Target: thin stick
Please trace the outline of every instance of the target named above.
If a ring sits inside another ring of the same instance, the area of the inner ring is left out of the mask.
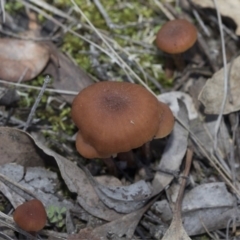
[[[176,202],[175,209],[175,213],[178,217],[179,220],[181,217],[181,212],[183,196],[187,180],[187,179],[190,169],[192,161],[193,151],[189,149],[187,150],[185,166],[182,178],[182,180],[178,195]]]
[[[204,145],[192,131],[184,124],[182,120],[175,116],[176,120],[187,130],[190,134],[191,139],[196,143],[202,153],[209,161],[218,172],[225,182],[235,193],[239,198],[240,196],[240,192],[234,185],[231,181],[232,179],[228,172],[227,172],[219,162],[217,158],[213,155],[210,155],[208,151],[205,149]]]
[[[41,91],[40,91],[38,96],[31,110],[26,123],[23,130],[26,131],[30,124],[32,120],[34,114],[39,103],[46,88],[46,87],[50,80],[50,77],[47,75],[45,79],[44,80],[44,81]]]
[[[0,0],[0,2],[1,8],[0,6],[2,14],[2,20],[4,24],[6,20],[5,8],[4,5],[5,0],[4,2],[4,0]]]
[[[200,26],[206,35],[206,36],[210,37],[210,32],[209,30],[205,25],[201,17],[197,11],[193,8],[193,9],[192,11],[194,16],[198,22]]]
[[[116,27],[115,25],[111,20],[108,14],[104,8],[101,2],[99,1],[101,0],[93,0],[94,3],[103,17],[108,27],[111,29]]]
[[[214,131],[214,142],[213,151],[215,152],[217,148],[218,140],[218,135],[222,118],[224,109],[227,101],[228,91],[228,73],[226,56],[225,43],[223,30],[221,16],[218,7],[217,1],[215,0],[213,0],[216,9],[217,15],[219,28],[221,39],[222,52],[224,71],[224,90],[222,104],[220,110],[220,112],[217,119]]]
[[[161,10],[169,20],[174,20],[175,18],[169,10],[165,8],[163,4],[159,1],[158,0],[154,0],[155,4],[160,8],[158,9],[162,9]]]
[[[136,79],[140,83],[149,91],[154,95],[155,95],[153,91],[150,89],[148,85],[143,82],[143,81],[129,66],[116,52],[112,47],[103,37],[99,31],[98,31],[87,17],[76,3],[74,0],[71,0],[71,1],[76,8],[77,10],[81,15],[87,22],[92,28],[99,38],[103,41],[119,63],[123,70],[128,70]]]
[[[25,84],[11,82],[3,80],[0,80],[0,83],[7,84],[7,85],[11,85],[21,88],[33,89],[37,90],[41,90],[41,87],[32,86]],[[55,93],[67,95],[72,95],[74,96],[78,94],[80,92],[74,91],[63,90],[57,89],[53,89],[47,88],[44,90],[51,93]]]

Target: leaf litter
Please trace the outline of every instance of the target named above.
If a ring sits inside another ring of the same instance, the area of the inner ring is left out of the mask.
[[[190,239],[184,228],[182,224],[181,210],[182,206],[182,201],[187,179],[190,169],[192,160],[193,152],[190,150],[188,150],[186,156],[185,168],[183,174],[182,178],[183,177],[179,191],[175,206],[174,208],[172,221],[169,228],[166,232],[162,240],[170,240],[174,239],[179,240],[190,240]]]
[[[177,98],[177,94],[173,93],[172,99],[176,98],[174,107],[180,105],[180,109],[184,109],[183,116],[175,115],[184,125],[178,123],[176,132],[180,133],[180,136],[170,137],[167,142],[167,146],[163,153],[162,158],[163,163],[153,168],[156,173],[153,180],[152,185],[148,182],[142,180],[127,186],[121,186],[118,181],[116,188],[105,183],[103,181],[91,176],[88,171],[76,168],[76,163],[73,163],[39,143],[32,140],[31,136],[23,132],[15,130],[9,131],[2,128],[3,138],[8,137],[5,147],[9,144],[18,149],[20,146],[24,151],[25,147],[17,142],[24,140],[24,144],[30,143],[30,156],[19,150],[12,157],[10,151],[1,148],[4,158],[3,163],[14,162],[19,163],[27,167],[35,153],[31,148],[36,150],[36,156],[39,156],[39,161],[34,168],[28,168],[26,174],[27,177],[26,182],[32,182],[32,186],[27,191],[23,186],[22,190],[31,195],[31,192],[37,193],[43,196],[43,191],[39,190],[53,191],[54,186],[37,190],[37,185],[34,181],[41,175],[47,176],[40,169],[38,170],[39,165],[45,166],[46,159],[42,157],[56,161],[60,170],[62,176],[70,191],[77,193],[77,200],[83,208],[93,215],[106,220],[110,222],[94,229],[88,228],[81,230],[77,237],[84,236],[97,239],[100,235],[110,237],[116,239],[120,236],[132,237],[139,220],[145,211],[149,203],[148,200],[153,196],[168,187],[178,172],[187,146],[188,138],[188,134],[186,129],[189,125],[187,115],[191,116],[182,105],[176,99],[181,98],[192,106],[191,99],[185,96],[180,91]],[[231,195],[226,189],[225,183],[216,183],[215,184],[201,185],[202,189],[197,187],[190,191],[193,195],[190,198],[195,202],[195,206],[191,201],[187,203],[187,207],[192,211],[196,210],[196,214],[203,214],[204,222],[209,221],[211,214],[217,219],[221,214],[225,217],[218,227],[223,228],[227,225],[226,221],[233,213]],[[221,193],[220,197],[225,195],[229,197],[221,203],[216,201],[216,205],[208,199],[212,205],[208,205],[206,200],[200,207],[205,209],[198,209],[197,201],[194,197],[202,194],[211,196],[210,192],[217,195],[219,188]],[[210,143],[205,148],[209,154],[213,142],[211,138],[206,138],[206,134],[212,131],[216,123],[215,118],[208,127],[208,131],[200,129],[204,133],[201,142]],[[181,219],[178,215],[177,219],[173,219],[172,228],[180,231],[184,239],[189,239],[181,225]],[[187,234],[198,234],[207,231],[201,226],[202,231],[197,230],[202,221],[194,222],[191,213],[185,221],[189,220],[189,227],[192,220],[196,225],[193,231]],[[64,84],[58,88],[68,89],[65,79],[71,76],[71,71],[66,71],[66,78],[62,78]],[[231,140],[225,125],[223,146],[229,140]],[[8,185],[15,185],[6,177],[1,176],[2,181]],[[79,82],[70,89],[81,89],[85,85]],[[231,146],[227,145],[227,150],[223,155],[224,157],[228,156]],[[173,158],[174,162],[168,165],[167,158]],[[200,136],[196,127],[193,132],[198,137]],[[169,237],[174,231],[169,233],[170,229],[165,236]],[[210,229],[218,229],[213,226],[209,223]],[[91,84],[92,80],[87,80],[85,84]],[[4,186],[6,195],[10,192]],[[201,119],[200,123],[206,123],[205,119]],[[59,74],[55,71],[53,74],[55,77]],[[218,106],[214,104],[212,112]],[[78,184],[78,178],[84,181]],[[10,166],[5,165],[6,169],[11,169]],[[115,210],[126,213],[131,212],[126,214],[116,212]],[[116,207],[119,201],[122,206]],[[78,71],[73,75],[77,78]],[[127,207],[121,207],[127,202]],[[214,83],[213,88],[215,92],[216,87]],[[190,106],[186,103],[188,111]],[[64,71],[59,75],[65,75]],[[67,101],[71,102],[71,96]],[[172,150],[169,146],[175,146]],[[25,188],[30,187],[26,183]],[[45,152],[40,154],[39,150]],[[122,223],[124,226],[118,228]],[[224,150],[221,145],[220,150]],[[32,176],[36,174],[36,179]],[[127,228],[131,223],[131,228]],[[198,145],[194,146],[197,150]],[[22,193],[18,192],[20,197]],[[114,191],[116,195],[111,194]],[[13,203],[13,197],[10,201]],[[213,207],[217,209],[208,209]],[[183,142],[183,146],[179,144]],[[17,184],[17,188],[21,189]],[[188,226],[184,226],[186,230]],[[159,180],[163,179],[162,183]],[[14,203],[14,206],[19,203]],[[177,141],[179,146],[177,148]],[[13,181],[20,181],[16,179]],[[229,182],[226,181],[230,187]],[[159,187],[157,183],[161,184]],[[137,203],[131,204],[136,201]],[[4,139],[2,141],[4,145]]]
[[[223,69],[221,69],[213,75],[212,78],[208,79],[205,85],[200,93],[198,98],[203,104],[205,108],[204,107],[204,112],[208,114],[217,114],[219,113],[222,100],[224,86],[223,75]],[[228,71],[230,71],[229,78],[229,92],[227,101],[224,109],[223,114],[227,114],[240,110],[240,98],[239,100],[240,88],[239,77],[238,73],[240,65],[240,57],[238,57],[228,64]]]
[[[0,38],[0,59],[1,63],[0,70],[0,78],[5,80],[17,82],[21,79],[23,81],[27,81],[32,79],[39,75],[39,73],[43,70],[50,58],[50,54],[47,48],[43,44],[31,41],[11,39],[9,38]]]
[[[51,157],[54,157],[59,167],[62,176],[70,191],[74,192],[78,194],[78,201],[83,208],[93,215],[108,221],[117,221],[118,218],[125,217],[121,212],[130,213],[129,218],[132,223],[132,216],[134,216],[135,222],[135,228],[145,210],[142,209],[147,203],[149,199],[163,190],[163,188],[153,194],[152,190],[146,182],[142,180],[129,186],[125,186],[111,187],[100,184],[94,179],[86,169],[83,172],[80,168],[76,168],[76,165],[53,151],[45,147],[40,143],[33,140],[31,136],[20,130],[9,128],[1,128],[1,136],[5,138],[7,136],[15,136],[15,141],[12,142],[13,145],[16,145],[24,141],[24,147],[19,148],[20,150],[19,156],[21,156],[21,151],[25,152],[25,147],[29,148],[28,151],[31,152],[31,148],[35,150],[37,156],[39,152],[39,148],[46,154]],[[126,227],[120,231],[127,231],[129,223]],[[31,179],[28,173],[26,176],[28,181]],[[136,214],[136,209],[139,209],[139,215],[134,215]],[[179,165],[173,170],[179,170]],[[113,208],[121,213],[118,213],[110,208]],[[181,129],[177,131],[181,136]],[[184,110],[178,112],[183,114]],[[170,168],[167,164],[165,168]],[[40,189],[36,192],[41,193]],[[5,154],[9,154],[8,150]],[[185,116],[187,115],[185,110]],[[25,161],[28,161],[26,157]],[[33,188],[29,189],[33,191]],[[112,194],[114,192],[117,194]],[[15,146],[12,147],[15,149]],[[131,212],[133,212],[131,216]],[[139,218],[135,217],[139,216]]]

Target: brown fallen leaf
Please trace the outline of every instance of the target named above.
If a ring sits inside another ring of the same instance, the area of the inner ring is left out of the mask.
[[[94,216],[109,221],[114,220],[124,215],[113,210],[108,208],[99,198],[84,172],[72,162],[63,157],[44,146],[40,143],[35,141],[30,134],[27,133],[18,129],[6,127],[0,127],[0,155],[1,153],[0,165],[7,163],[17,163],[23,166],[28,167],[40,166],[44,165],[44,160],[52,160],[52,156],[54,158],[58,165],[62,176],[69,190],[78,194],[78,203],[87,211]]]
[[[0,41],[0,78],[6,80],[16,82],[20,79],[23,81],[27,81],[32,79],[38,75],[43,69],[46,65],[49,60],[50,55],[48,49],[43,44],[31,41],[26,40],[22,40],[7,38],[2,38]]]
[[[0,165],[2,165],[8,163],[17,163],[23,166],[30,166],[34,167],[35,166],[43,166],[44,162],[40,155],[38,154],[38,150],[36,149],[34,141],[24,132],[20,130],[14,128],[6,127],[0,127],[0,153],[1,157],[0,160]]]
[[[223,98],[224,86],[223,72],[223,68],[214,74],[212,78],[208,79],[202,90],[199,95],[198,98],[202,103],[205,107],[204,112],[208,114],[219,114]],[[229,83],[230,87],[229,91],[231,95],[232,100],[231,102],[228,94],[228,96],[223,113],[223,114],[227,114],[240,110],[240,86],[239,75],[240,61],[240,57],[238,57],[232,62],[231,71],[229,77]],[[230,69],[230,64],[227,65],[229,71]]]
[[[240,20],[239,7],[240,1],[238,0],[227,0],[229,1],[223,0],[218,0],[217,2],[219,10],[222,16],[228,17],[232,19],[236,22],[237,26],[236,33],[238,35],[240,35]],[[196,0],[192,0],[192,2],[202,7],[203,8],[214,8],[215,10],[214,2],[211,0],[200,0],[202,1]]]
[[[53,85],[55,89],[70,91],[74,91],[79,92],[84,88],[94,83],[91,77],[83,70],[78,66],[73,63],[66,55],[56,48],[54,44],[48,42],[48,46],[51,51],[58,60],[59,64],[58,68],[55,63],[51,61],[48,64],[44,71],[44,74],[49,74],[54,77]],[[72,103],[72,101],[75,96],[67,95],[63,95],[63,96],[67,102]]]
[[[88,212],[94,216],[107,221],[111,221],[117,219],[123,215],[113,210],[108,208],[99,198],[89,180],[81,168],[77,167],[74,163],[70,161],[58,154],[49,149],[41,144],[42,143],[35,142],[38,147],[43,150],[45,154],[53,157],[56,161],[58,165],[61,175],[67,186],[70,191],[78,194],[77,200],[80,205]]]
[[[87,228],[83,229],[77,234],[70,236],[69,236],[68,240],[87,239],[92,239],[96,240],[101,239],[108,239],[109,233],[111,234],[111,239],[129,239],[133,239],[133,235],[137,226],[138,223],[147,209],[151,206],[153,202],[155,202],[156,198],[154,199],[153,199],[146,205],[142,208],[134,212],[124,215],[121,217],[111,222],[95,228],[93,229]],[[121,237],[126,236],[126,238]]]
[[[191,240],[183,227],[181,216],[181,209],[183,196],[186,183],[189,172],[191,165],[193,152],[190,150],[188,150],[187,153],[186,158],[185,169],[184,169],[182,182],[179,191],[178,196],[175,207],[172,221],[162,240]]]

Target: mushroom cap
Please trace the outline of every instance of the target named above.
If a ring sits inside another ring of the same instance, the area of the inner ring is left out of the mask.
[[[145,143],[153,139],[158,131],[160,122],[162,118],[159,102],[153,95],[142,86],[135,84],[123,82],[112,82],[106,81],[94,84],[86,88],[79,93],[74,100],[72,106],[72,118],[79,129],[76,141],[76,148],[81,155],[87,158],[104,158],[120,152],[126,152],[130,150],[141,146]]]
[[[174,126],[174,119],[173,114],[171,110],[168,106],[168,105],[162,102],[159,102],[159,106],[160,112],[161,117],[158,130],[156,134],[155,133],[155,138],[163,138],[170,134]]]
[[[197,39],[197,30],[195,26],[191,23],[188,21],[184,19],[177,19],[175,20],[171,20],[164,24],[158,32],[157,34],[156,41],[158,48],[167,53],[172,54],[177,54],[185,52],[187,50],[193,46]]]
[[[42,203],[42,202],[37,199],[33,199],[18,206],[13,214],[13,218],[16,224],[22,229],[28,232],[37,232],[41,230],[45,225],[46,224],[47,216],[45,209]]]

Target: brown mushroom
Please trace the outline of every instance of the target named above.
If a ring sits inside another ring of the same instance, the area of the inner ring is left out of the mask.
[[[27,232],[34,233],[39,231],[45,226],[47,218],[47,215],[44,206],[41,201],[37,199],[33,199],[18,206],[13,214],[13,218],[16,224],[22,229]]]
[[[72,118],[79,129],[76,141],[76,147],[80,154],[87,158],[104,158],[120,152],[126,152],[130,150],[141,146],[145,143],[152,140],[155,136],[159,137],[163,137],[170,133],[173,127],[174,121],[173,115],[167,105],[161,103],[148,91],[143,87],[136,84],[121,82],[110,82],[107,81],[94,84],[86,88],[79,93],[74,100],[72,106]],[[161,122],[167,125],[165,127],[161,126]],[[168,116],[164,115],[168,112]]]
[[[180,59],[180,54],[181,54],[189,49],[193,46],[197,39],[197,30],[195,26],[191,23],[188,21],[184,19],[175,19],[177,20],[173,20],[169,21],[163,25],[159,31],[158,31],[156,39],[156,44],[162,51],[172,55],[177,66],[177,67],[182,68],[182,63]]]

